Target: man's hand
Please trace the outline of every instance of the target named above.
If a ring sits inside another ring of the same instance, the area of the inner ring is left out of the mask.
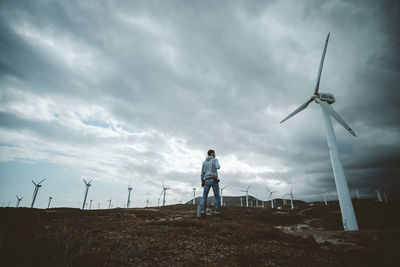
[[[205,181],[203,179],[201,185],[203,188],[205,185]]]

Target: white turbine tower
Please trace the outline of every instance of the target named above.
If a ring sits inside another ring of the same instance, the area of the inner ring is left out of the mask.
[[[166,192],[167,190],[172,189],[164,186],[164,181],[162,181],[162,189],[161,194],[159,199],[160,199],[162,195],[163,197],[163,206],[165,206],[165,204],[166,200],[165,202]]]
[[[22,196],[20,199],[20,196],[19,198],[17,194],[16,198],[17,196],[17,200],[16,207],[18,208],[20,203],[23,198]]]
[[[242,208],[243,206],[243,200],[241,196],[240,198],[240,204]]]
[[[377,196],[379,202],[382,202],[381,192],[379,191],[381,191],[381,187],[380,186],[377,190],[373,190],[376,192]]]
[[[195,192],[195,191],[198,189],[194,187],[194,184],[192,189],[193,191],[193,199],[192,204],[195,205],[196,204],[196,200],[195,197],[196,199]]]
[[[88,192],[89,188],[91,185],[92,180],[91,179],[88,183],[84,178],[83,180],[85,184],[85,192],[84,199],[82,207],[82,210],[84,210],[86,202]]]
[[[321,196],[323,196],[325,204],[326,207],[328,205],[327,200],[327,193],[324,189],[323,192],[322,191]]]
[[[291,208],[293,211],[294,207],[293,200],[293,195],[292,188],[291,186],[290,195],[289,193],[291,200]]]
[[[31,208],[33,208],[37,195],[38,191],[41,186],[41,183],[45,180],[47,179],[44,179],[42,180],[38,183],[36,184],[32,179],[32,183],[35,185],[34,194],[33,192],[33,197],[31,205]]]
[[[272,201],[271,202],[271,208],[274,208],[274,199],[271,199],[271,196],[278,191],[272,191],[266,186],[267,191],[268,189],[269,195],[268,200]]]
[[[294,111],[281,122],[282,123],[291,117],[305,109],[306,109],[309,104],[314,101],[320,105],[323,114],[326,131],[328,145],[335,182],[337,189],[343,224],[345,230],[359,230],[358,226],[346,178],[340,158],[335,135],[331,120],[332,117],[349,132],[354,136],[356,135],[350,127],[334,109],[330,105],[336,101],[332,94],[324,93],[319,93],[320,80],[325,56],[330,34],[328,34],[325,44],[320,64],[315,88],[313,96],[309,100]]]
[[[246,190],[240,190],[241,192],[245,192],[246,194],[246,207],[249,207],[249,203],[248,199],[249,201],[248,195],[248,191],[251,186],[252,185],[249,185]]]
[[[223,197],[223,190],[228,187],[228,185],[224,185],[226,186],[220,188],[221,200],[221,206],[224,206]]]

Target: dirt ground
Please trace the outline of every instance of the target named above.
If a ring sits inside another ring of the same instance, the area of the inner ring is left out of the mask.
[[[206,266],[379,266],[399,266],[400,245],[400,221],[396,207],[397,203],[378,203],[371,200],[357,200],[355,206],[357,219],[361,230],[354,232],[343,232],[338,203],[330,202],[328,208],[321,203],[303,204],[292,210],[288,206],[282,209],[258,208],[224,207],[222,217],[214,217],[211,207],[206,218],[195,218],[196,207],[192,205],[179,205],[141,209],[83,210],[62,208],[45,210],[22,208],[0,208],[0,250],[1,266]]]

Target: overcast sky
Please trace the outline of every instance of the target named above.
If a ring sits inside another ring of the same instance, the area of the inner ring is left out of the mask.
[[[357,187],[362,197],[374,197],[373,190],[382,185],[389,198],[394,198],[399,188],[400,162],[400,87],[400,33],[399,4],[395,1],[335,1],[211,1],[1,1],[0,13],[0,205],[15,205],[16,194],[23,197],[22,206],[30,205],[33,189],[32,180],[47,178],[38,194],[37,207],[46,207],[49,195],[54,196],[53,205],[79,207],[83,201],[84,185],[82,178],[94,179],[87,198],[105,207],[108,199],[112,198],[116,206],[124,207],[129,181],[133,187],[132,198],[133,206],[144,206],[147,192],[152,205],[157,205],[162,180],[172,189],[167,192],[167,205],[191,199],[193,183],[200,190],[200,168],[208,149],[214,148],[221,165],[220,175],[221,185],[229,185],[224,195],[241,195],[240,189],[252,185],[249,194],[266,200],[265,185],[279,191],[278,196],[289,192],[292,185],[295,199],[320,200],[321,189],[328,190],[330,199],[336,199],[336,190],[328,152],[321,110],[316,103],[283,124],[278,123],[312,95],[326,34],[331,33],[319,91],[333,93],[337,100],[332,106],[353,128],[358,137],[353,137],[334,121],[333,123],[351,192]]]

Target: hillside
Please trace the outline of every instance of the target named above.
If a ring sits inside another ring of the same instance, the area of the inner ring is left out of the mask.
[[[154,208],[98,210],[82,211],[78,209],[54,209],[44,210],[21,208],[0,208],[0,246],[2,266],[152,266],[169,265],[180,266],[199,265],[250,266],[341,266],[345,265],[360,266],[398,266],[398,260],[400,233],[400,223],[394,203],[377,203],[370,200],[363,200],[355,203],[357,217],[362,230],[357,232],[342,232],[341,220],[337,203],[332,203],[327,207],[319,203],[297,205],[295,211],[286,206],[280,210],[264,208],[223,207],[223,217],[215,217],[211,208],[207,218],[195,218],[196,207],[192,205],[178,205]]]

